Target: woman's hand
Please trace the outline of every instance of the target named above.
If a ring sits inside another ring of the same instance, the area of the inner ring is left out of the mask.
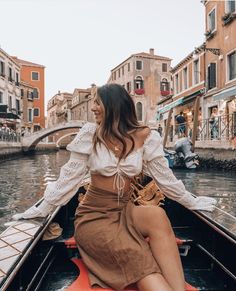
[[[196,197],[191,194],[192,193],[187,192],[188,194],[183,196],[178,202],[184,206],[191,210],[201,210],[208,211],[212,212],[215,208],[215,206],[217,202],[218,201],[214,198],[203,196]]]
[[[33,206],[28,209],[24,212],[13,215],[12,219],[14,220],[27,219],[47,217],[50,214],[55,210],[56,206],[50,204],[43,200],[39,206]]]

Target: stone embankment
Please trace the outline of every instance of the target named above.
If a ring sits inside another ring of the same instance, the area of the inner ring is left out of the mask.
[[[196,148],[195,152],[199,155],[200,159],[199,161],[200,163],[200,168],[203,169],[208,169],[223,170],[232,171],[230,170],[236,171],[236,149],[229,149],[203,148]]]
[[[24,155],[24,154],[21,143],[19,142],[0,142],[0,162],[3,161],[12,159],[20,157]],[[36,152],[40,153],[52,151],[57,151],[58,149],[55,143],[39,143],[36,148]]]

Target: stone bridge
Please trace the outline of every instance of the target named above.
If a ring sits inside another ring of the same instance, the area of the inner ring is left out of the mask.
[[[75,120],[68,122],[59,124],[54,127],[48,128],[41,130],[29,135],[22,138],[22,143],[23,151],[27,152],[28,151],[34,150],[37,144],[44,138],[55,132],[60,131],[65,129],[76,128],[80,128],[87,122],[85,121],[79,120],[73,121]]]

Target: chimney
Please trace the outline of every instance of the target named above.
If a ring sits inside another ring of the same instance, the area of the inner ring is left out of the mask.
[[[154,48],[150,48],[149,51],[150,55],[154,55]]]
[[[58,91],[58,95],[62,94],[61,93],[59,89]]]

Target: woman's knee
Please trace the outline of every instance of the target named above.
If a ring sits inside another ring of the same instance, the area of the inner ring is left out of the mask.
[[[172,290],[169,285],[165,279],[162,274],[157,273],[153,273],[146,276],[137,282],[137,287],[138,285],[139,290],[146,291],[154,291],[158,290],[165,291],[172,291]]]

